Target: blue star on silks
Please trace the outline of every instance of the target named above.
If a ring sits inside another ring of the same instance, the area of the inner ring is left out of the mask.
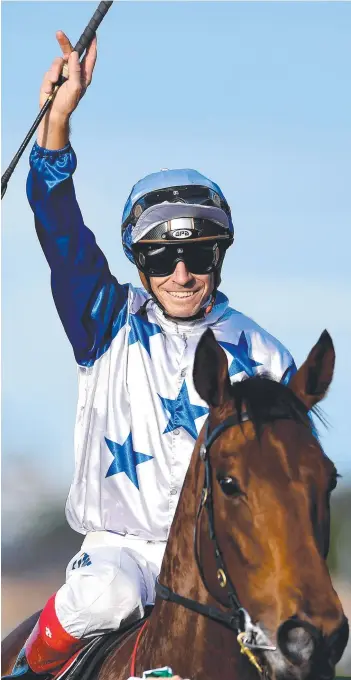
[[[151,358],[150,345],[150,337],[162,332],[161,327],[158,325],[150,322],[146,319],[137,314],[130,314],[130,328],[129,339],[128,341],[129,345],[133,344],[139,341],[141,345],[145,348]]]
[[[163,433],[164,434],[172,431],[179,427],[182,427],[196,440],[198,436],[195,420],[201,416],[207,414],[209,410],[209,408],[190,404],[190,402],[186,382],[185,379],[177,397],[175,400],[165,398],[158,394],[164,408],[170,415],[168,423]]]
[[[106,474],[106,478],[116,474],[124,472],[135,486],[139,489],[138,477],[137,476],[136,466],[153,458],[152,456],[137,452],[133,448],[132,434],[131,432],[123,444],[119,444],[110,440],[106,436],[105,439],[106,443],[114,458]]]
[[[231,377],[236,374],[240,373],[244,371],[249,377],[253,377],[255,374],[253,368],[263,365],[249,357],[249,349],[247,340],[244,331],[242,331],[237,345],[226,342],[218,342],[233,358],[229,368],[229,376]]]

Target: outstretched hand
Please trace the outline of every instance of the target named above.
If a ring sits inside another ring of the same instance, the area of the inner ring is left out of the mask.
[[[38,145],[51,149],[60,148],[68,142],[68,123],[71,115],[84,95],[91,82],[97,55],[97,43],[96,36],[91,42],[81,63],[77,53],[73,51],[72,45],[65,33],[58,31],[56,37],[62,52],[63,57],[57,57],[53,62],[49,71],[45,74],[40,91],[40,107],[43,106],[48,97],[52,93],[64,66],[67,65],[68,75],[67,81],[62,84],[55,95],[52,103],[38,130]]]

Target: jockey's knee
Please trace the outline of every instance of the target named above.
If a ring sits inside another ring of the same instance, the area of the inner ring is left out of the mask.
[[[94,633],[118,629],[123,621],[137,619],[143,616],[143,605],[145,601],[142,577],[137,565],[132,559],[128,560],[127,571],[122,560],[116,560],[117,564],[100,559],[95,565],[93,557],[93,565],[70,571],[66,582],[57,593],[55,599],[55,607],[58,618],[62,626],[69,634],[78,639]]]

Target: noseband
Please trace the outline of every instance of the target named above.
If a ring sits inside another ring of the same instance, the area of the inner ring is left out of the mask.
[[[260,628],[253,623],[249,614],[241,605],[235,588],[230,578],[228,570],[216,536],[214,520],[212,469],[210,458],[210,448],[223,432],[230,428],[250,419],[248,413],[242,413],[240,420],[237,414],[231,415],[221,423],[210,433],[208,418],[205,441],[200,447],[200,457],[205,465],[204,483],[200,501],[197,512],[194,534],[194,553],[197,566],[204,586],[210,595],[218,601],[209,588],[201,562],[199,546],[199,527],[203,509],[206,508],[209,527],[209,536],[213,544],[217,571],[217,577],[220,587],[225,589],[229,602],[228,613],[209,605],[205,605],[176,593],[156,580],[156,594],[163,599],[173,602],[219,623],[237,633],[237,639],[242,654],[246,655],[263,678],[268,678],[267,672],[263,669],[253,651],[275,651],[276,647],[268,645],[259,644],[257,640],[258,635],[262,635]],[[276,413],[272,419],[289,419],[288,415],[281,413]]]

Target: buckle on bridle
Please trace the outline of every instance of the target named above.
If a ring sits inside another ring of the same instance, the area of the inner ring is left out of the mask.
[[[220,587],[223,588],[226,586],[227,582],[227,578],[225,573],[223,569],[219,568],[217,571],[217,577]]]
[[[200,507],[203,508],[207,501],[208,495],[208,491],[207,487],[204,487],[202,490],[201,500]]]
[[[202,443],[200,447],[200,449],[199,454],[202,461],[205,461],[207,457],[207,448],[205,444],[206,443]]]

